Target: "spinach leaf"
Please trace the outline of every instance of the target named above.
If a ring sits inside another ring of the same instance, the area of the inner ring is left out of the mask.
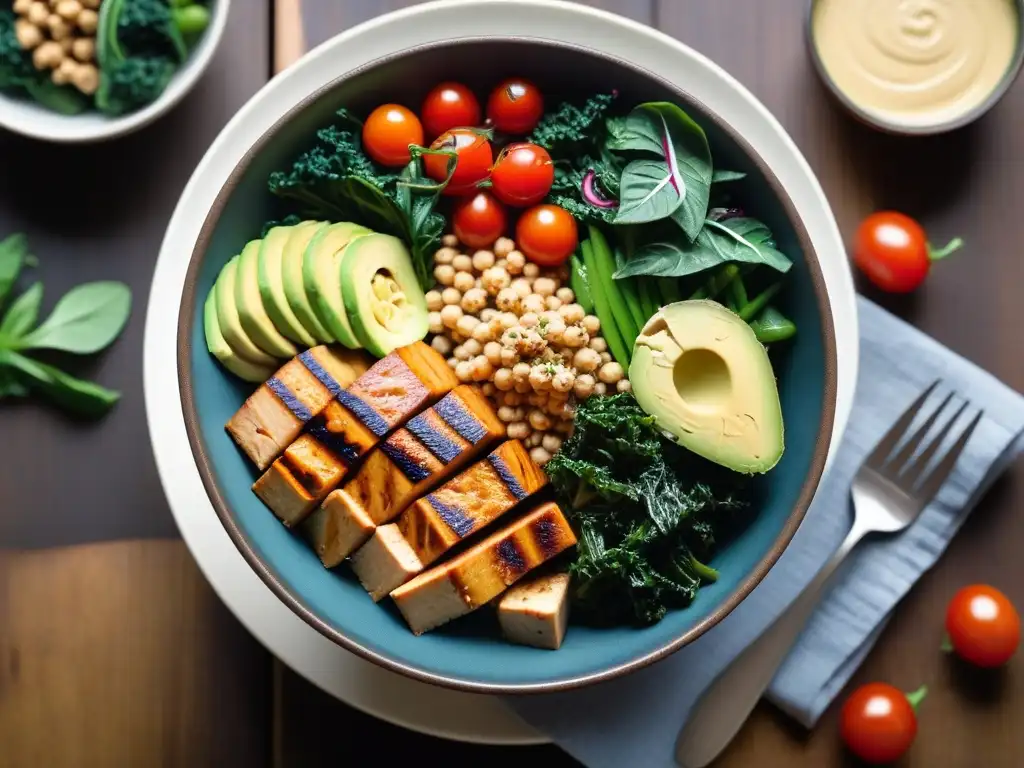
[[[636,106],[623,123],[614,125],[610,130],[614,131],[608,142],[608,148],[619,151],[638,151],[655,153],[663,159],[671,173],[682,200],[681,204],[671,212],[672,217],[691,241],[696,238],[706,217],[712,179],[712,158],[704,130],[676,105],[666,102],[651,102]]]
[[[0,308],[11,290],[28,258],[28,248],[26,235],[18,233],[10,236],[0,242]]]
[[[0,324],[0,345],[4,344],[5,340],[12,340],[17,339],[29,331],[36,324],[43,293],[43,287],[41,282],[37,282],[15,300],[11,305]]]
[[[639,275],[648,275],[666,277],[681,277],[697,273],[731,262],[763,264],[784,273],[790,269],[792,262],[774,247],[771,232],[763,223],[751,218],[734,218],[721,221],[707,220],[694,243],[676,240],[654,242],[641,246],[624,266],[615,273],[615,279]]]
[[[84,354],[97,352],[112,343],[124,328],[130,314],[131,300],[131,290],[122,282],[101,281],[79,285],[59,300],[50,316],[40,326],[17,342],[16,347],[20,349],[52,349]]]
[[[18,379],[14,372],[8,368],[0,368],[0,399],[7,397],[26,397],[30,392],[27,386]]]
[[[750,323],[759,341],[763,344],[777,343],[788,339],[795,335],[797,330],[796,325],[773,306],[769,305],[756,316]]]
[[[722,169],[715,169],[713,172],[711,182],[713,184],[717,184],[740,180],[746,178],[747,174],[743,172],[734,171]]]
[[[91,382],[76,378],[52,366],[44,364],[9,350],[0,350],[0,365],[8,365],[19,373],[19,379],[31,389],[36,389],[62,407],[81,416],[94,417],[101,415],[117,402],[121,394]]]
[[[614,224],[631,224],[651,222],[669,217],[683,204],[686,191],[683,181],[666,162],[658,160],[645,160],[630,161],[623,172],[620,182],[621,187],[619,206],[614,220]]]

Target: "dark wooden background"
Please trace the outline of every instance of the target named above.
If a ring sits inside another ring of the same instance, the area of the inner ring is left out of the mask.
[[[180,541],[160,489],[147,441],[141,386],[141,351],[145,301],[164,226],[191,170],[222,125],[266,80],[273,66],[270,0],[237,0],[222,47],[201,86],[161,122],[123,141],[96,147],[61,148],[0,134],[0,233],[26,231],[39,258],[49,301],[82,279],[118,278],[135,288],[134,316],[122,341],[82,371],[126,393],[119,407],[99,425],[78,424],[37,403],[0,404],[0,660],[0,768],[273,766],[279,768],[408,763],[501,766],[539,760],[556,766],[574,764],[554,747],[503,749],[458,745],[402,731],[339,704],[286,670],[274,683],[273,660],[216,598]],[[1024,224],[1018,211],[1024,195],[1024,81],[982,122],[951,136],[911,140],[882,136],[855,124],[833,106],[808,65],[803,34],[806,0],[603,0],[591,3],[658,27],[715,59],[759,96],[790,131],[821,179],[845,235],[849,236],[864,213],[893,206],[921,218],[936,243],[960,234],[968,248],[936,269],[924,291],[908,300],[882,302],[1014,387],[1024,391],[1024,346],[1019,312]],[[960,584],[994,582],[1024,606],[1024,467],[1020,462],[980,506],[941,562],[910,594],[855,681],[882,678],[908,688],[927,682],[932,691],[922,710],[920,737],[904,765],[931,768],[1016,768],[1024,763],[1024,659],[989,677],[966,670],[937,652],[944,603]],[[835,706],[809,736],[763,704],[721,761],[722,768],[851,766],[838,744]],[[367,0],[306,0],[308,44],[406,2]]]

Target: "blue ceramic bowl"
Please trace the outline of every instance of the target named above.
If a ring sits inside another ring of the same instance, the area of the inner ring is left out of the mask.
[[[216,511],[240,551],[273,591],[307,622],[336,643],[390,669],[430,682],[480,692],[520,693],[568,688],[603,680],[643,666],[691,642],[721,620],[754,588],[789,543],[813,496],[826,459],[836,405],[836,350],[831,313],[819,264],[799,216],[777,180],[733,127],[657,76],[599,53],[563,44],[500,38],[465,40],[405,51],[375,62],[304,100],[252,147],[219,194],[193,253],[179,320],[179,371],[185,418],[197,464]],[[795,260],[783,307],[801,330],[775,364],[786,427],[786,453],[780,464],[761,481],[760,506],[752,523],[712,560],[722,578],[701,590],[693,604],[649,628],[593,629],[572,625],[562,648],[554,652],[509,644],[500,638],[492,611],[485,610],[420,637],[414,636],[391,604],[374,604],[345,566],[328,572],[304,540],[283,527],[249,489],[257,474],[223,429],[251,390],[224,372],[205,349],[201,305],[221,267],[278,212],[265,184],[270,171],[286,165],[341,105],[363,114],[383,100],[417,105],[430,86],[443,79],[466,80],[480,92],[503,77],[518,74],[538,81],[548,94],[584,96],[616,86],[623,104],[666,99],[680,104],[707,130],[717,165],[748,172],[737,188],[737,200],[772,228],[781,249]]]

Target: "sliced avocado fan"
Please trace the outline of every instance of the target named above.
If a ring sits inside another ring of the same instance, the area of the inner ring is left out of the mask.
[[[216,307],[219,330],[234,352],[249,362],[260,366],[274,366],[278,361],[272,356],[261,350],[249,337],[242,326],[236,306],[236,286],[237,268],[240,256],[234,256],[223,268],[213,289],[216,294]]]
[[[263,351],[278,358],[285,359],[298,355],[297,347],[278,331],[264,307],[260,293],[258,273],[258,263],[261,244],[261,240],[252,240],[245,246],[239,258],[235,288],[236,302],[239,318],[246,333]]]
[[[346,311],[356,337],[363,347],[378,357],[384,357],[395,349],[422,339],[428,331],[428,312],[425,297],[417,279],[408,250],[400,240],[389,235],[369,234],[352,242],[345,251],[341,264],[341,287]]]
[[[229,372],[246,381],[253,382],[262,382],[271,377],[275,371],[274,367],[251,362],[242,357],[234,351],[223,336],[219,324],[215,290],[211,290],[204,305],[204,326],[206,342],[209,351]]]
[[[637,403],[649,414],[655,417],[657,425],[688,450],[737,472],[749,474],[767,472],[777,464],[784,452],[783,418],[775,376],[765,348],[745,320],[716,302],[705,299],[669,303],[648,320],[636,341],[628,374]]]
[[[305,291],[318,319],[336,341],[349,348],[355,349],[360,347],[348,319],[343,298],[343,288],[339,279],[340,267],[346,247],[355,240],[370,233],[369,229],[350,222],[332,224],[319,230],[309,243],[303,257],[303,282]]]
[[[315,337],[303,326],[290,307],[284,290],[283,261],[285,248],[296,227],[315,227],[318,223],[310,221],[293,226],[280,226],[272,228],[263,239],[258,256],[258,281],[260,296],[264,307],[271,320],[280,333],[292,341],[304,347],[312,347],[318,343]]]

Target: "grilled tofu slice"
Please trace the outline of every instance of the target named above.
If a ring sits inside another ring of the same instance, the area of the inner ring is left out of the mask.
[[[264,470],[298,437],[304,424],[322,411],[335,395],[350,385],[369,368],[370,359],[364,352],[324,346],[318,346],[305,351],[282,366],[277,373],[255,391],[226,425],[226,429],[242,450],[260,470]]]
[[[381,581],[382,576],[397,578],[407,570],[398,563],[410,563],[415,558],[424,569],[456,544],[500,517],[547,483],[547,477],[531,459],[521,442],[514,440],[505,443],[433,492],[416,501],[401,515],[396,523],[379,527],[364,548],[374,543],[366,552],[358,549],[352,560],[352,568],[366,590],[379,599],[401,585],[402,581]],[[404,547],[393,535],[391,528],[397,528],[405,542]],[[375,540],[382,530],[389,547]],[[384,558],[392,560],[388,563],[377,562]]]
[[[509,588],[501,597],[498,606],[498,619],[504,635],[510,642],[554,650],[560,647],[566,631],[569,612],[569,593],[570,577],[568,573],[552,573],[526,579]]]
[[[315,455],[317,483],[301,483],[295,474],[309,474],[309,467],[282,455],[253,486],[254,491],[287,526],[300,522],[343,480],[352,466],[395,427],[406,421],[426,405],[435,401],[456,386],[457,380],[442,356],[426,344],[418,342],[394,352],[374,364],[347,389],[339,389],[317,417],[309,419],[304,436],[304,460]],[[319,446],[315,452],[308,446],[309,440]]]
[[[341,488],[330,493],[321,507],[311,514],[304,525],[304,531],[326,567],[334,567],[364,543],[372,534],[376,527],[395,518],[414,500],[454,475],[467,464],[492,447],[504,436],[505,428],[484,396],[472,385],[460,385],[431,408],[419,414],[388,438],[373,451],[355,475]]]
[[[549,502],[490,536],[451,560],[417,576],[390,594],[412,630],[417,635],[469,613],[498,596],[527,573],[575,544],[576,538],[563,514],[556,504]]]

